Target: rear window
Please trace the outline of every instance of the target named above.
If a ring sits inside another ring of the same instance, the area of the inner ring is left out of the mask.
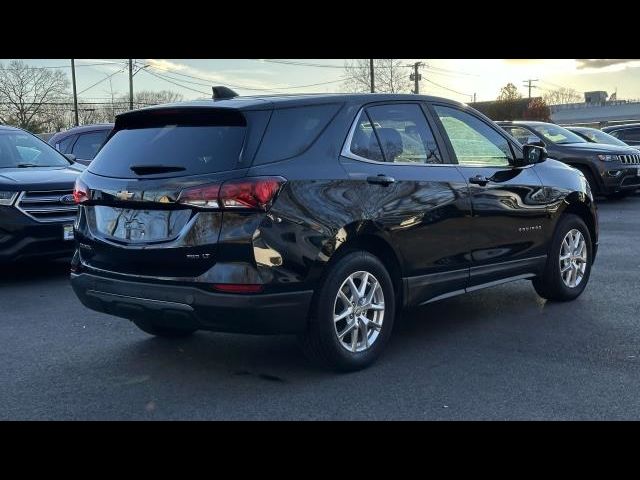
[[[316,139],[340,108],[338,104],[325,104],[274,110],[262,143],[253,164],[262,164],[287,159],[304,152]]]
[[[105,176],[128,178],[139,177],[129,167],[177,167],[176,171],[161,174],[165,176],[177,176],[205,174],[231,170],[237,167],[245,136],[246,125],[245,121],[230,121],[227,113],[216,119],[214,115],[207,118],[201,116],[188,118],[170,111],[170,114],[153,114],[132,116],[116,123],[115,132],[98,153],[88,169],[93,173]]]

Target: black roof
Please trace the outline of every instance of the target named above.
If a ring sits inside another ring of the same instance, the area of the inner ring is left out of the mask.
[[[62,133],[66,135],[67,134],[73,134],[80,133],[88,131],[112,129],[114,125],[113,123],[102,123],[100,124],[91,124],[73,127],[61,132],[57,132],[58,134]]]
[[[631,123],[629,124],[624,124],[609,126],[602,128],[602,131],[607,132],[614,131],[620,129],[638,127],[640,127],[640,123]]]
[[[591,127],[577,126],[567,126],[563,128],[565,128],[571,131],[592,131],[594,130],[599,131],[599,129]]]
[[[303,94],[289,95],[291,94],[260,96],[240,96],[229,99],[214,100],[212,99],[188,101],[157,105],[147,107],[122,113],[118,117],[126,116],[135,112],[148,111],[170,108],[226,108],[240,110],[258,110],[284,108],[316,104],[337,103],[364,103],[395,100],[426,101],[435,101],[458,105],[464,105],[459,102],[448,99],[438,97],[409,94],[368,93],[364,94],[325,94]]]

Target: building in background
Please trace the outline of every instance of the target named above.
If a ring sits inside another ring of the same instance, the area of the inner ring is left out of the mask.
[[[580,103],[576,103],[561,105],[550,105],[552,122],[562,125],[577,125],[590,126],[598,128],[609,125],[640,122],[640,100],[618,100],[616,92],[609,97],[606,91],[595,91],[591,92],[585,92],[585,101]]]

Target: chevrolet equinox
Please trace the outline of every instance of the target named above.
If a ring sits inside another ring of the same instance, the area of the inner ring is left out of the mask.
[[[297,334],[306,353],[327,367],[343,371],[364,368],[378,358],[390,338],[397,311],[514,280],[530,279],[539,295],[549,300],[566,301],[576,299],[586,287],[597,249],[597,213],[588,183],[579,171],[547,157],[544,147],[521,144],[485,116],[465,105],[445,99],[407,94],[354,94],[242,97],[226,94],[210,100],[161,105],[120,114],[103,148],[78,180],[73,194],[80,207],[74,230],[77,247],[71,265],[71,281],[76,294],[87,307],[131,320],[144,332],[163,337],[182,337],[201,330],[262,334],[277,333]]]

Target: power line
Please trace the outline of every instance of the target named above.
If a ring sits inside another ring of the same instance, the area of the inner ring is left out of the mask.
[[[1,71],[19,71],[24,69],[29,70],[40,70],[53,69],[68,68],[72,67],[69,65],[63,65],[59,66],[52,66],[32,67],[28,66],[20,69],[16,68],[0,68]],[[121,64],[121,62],[103,62],[101,63],[79,64],[75,64],[75,67],[83,67],[98,66],[116,64]]]
[[[572,90],[577,92],[580,93],[586,93],[573,88],[572,88],[561,85],[551,82],[544,80],[539,80],[542,82],[549,85],[559,88],[564,88],[568,90]]]
[[[126,68],[125,66],[117,71],[109,75],[95,83],[90,86],[79,92],[78,92],[77,96],[85,92],[103,82],[114,76],[119,73],[122,73]]]
[[[272,63],[288,65],[297,66],[302,66],[322,68],[333,68],[344,69],[344,65],[340,66],[336,65],[322,64],[304,62],[296,61],[283,60],[271,59],[250,59],[257,61],[265,63]]]
[[[241,85],[232,84],[227,82],[221,82],[228,86],[240,89],[256,91],[269,91],[273,92],[278,91],[312,87],[315,86],[325,85],[342,82],[353,77],[341,77],[339,79],[311,84],[288,86],[283,86],[272,88],[265,88],[267,87],[258,88]],[[172,78],[176,81],[177,79],[166,74],[178,75],[199,80],[207,81],[210,83],[202,83],[185,80],[179,80],[181,82],[210,87],[214,81],[200,77],[180,73],[169,70],[165,70],[152,65],[147,65],[152,69],[163,72],[167,78]]]
[[[155,77],[163,80],[174,85],[205,95],[209,96],[211,94],[208,92],[204,92],[175,82],[171,80],[166,77],[148,70],[142,70],[142,71]]]
[[[424,80],[437,86],[441,88],[463,96],[472,97],[472,95],[470,94],[460,92],[447,87],[441,85],[427,78],[424,79]]]

